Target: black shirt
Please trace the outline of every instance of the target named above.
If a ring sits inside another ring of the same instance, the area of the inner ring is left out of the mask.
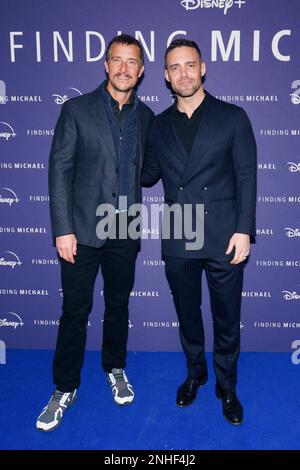
[[[195,110],[190,118],[188,117],[186,113],[179,111],[175,102],[175,106],[174,104],[172,119],[175,131],[183,146],[188,156],[192,149],[193,144],[196,133],[205,110],[206,104],[206,95],[203,100],[199,106]]]
[[[110,99],[110,105],[114,116],[118,125],[120,131],[120,135],[123,135],[125,125],[128,115],[133,107],[134,102],[133,95],[132,93],[129,100],[126,104],[123,104],[121,110],[119,108],[119,104],[109,93]]]

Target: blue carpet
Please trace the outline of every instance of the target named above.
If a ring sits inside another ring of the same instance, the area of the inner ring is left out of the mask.
[[[51,384],[51,364],[53,353],[49,351],[32,351],[8,350],[7,355],[7,365],[0,365],[1,388],[0,411],[0,449],[79,449],[136,450],[225,449],[299,449],[300,394],[299,389],[300,366],[292,365],[290,353],[242,353],[239,362],[239,378],[238,395],[244,405],[245,421],[241,427],[234,427],[225,421],[221,412],[221,403],[214,397],[214,376],[212,368],[212,355],[208,353],[209,369],[209,383],[199,391],[196,402],[185,410],[175,406],[176,387],[185,379],[185,365],[182,353],[129,353],[127,370],[130,381],[134,384],[136,395],[135,403],[127,408],[114,405],[104,373],[100,369],[100,353],[87,351],[78,401],[65,415],[61,426],[51,433],[38,433],[35,428],[36,417],[48,400],[53,388]]]

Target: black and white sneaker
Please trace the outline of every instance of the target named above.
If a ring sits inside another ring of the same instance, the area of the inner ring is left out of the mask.
[[[134,397],[134,393],[132,385],[128,381],[127,377],[124,370],[120,369],[114,368],[107,375],[112,391],[113,397],[116,403],[120,405],[125,405],[129,404],[133,401]]]
[[[38,418],[36,424],[37,429],[40,431],[44,431],[46,432],[54,430],[60,423],[63,417],[64,412],[72,405],[77,398],[77,389],[71,392],[62,392],[55,390],[48,403],[44,408]]]

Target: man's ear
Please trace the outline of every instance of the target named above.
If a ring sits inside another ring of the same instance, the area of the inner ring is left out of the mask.
[[[165,77],[166,81],[170,82],[168,71],[165,67]]]
[[[109,73],[109,69],[107,61],[105,60],[104,64],[106,72]]]
[[[201,77],[203,77],[205,75],[206,71],[206,66],[205,62],[201,62]]]

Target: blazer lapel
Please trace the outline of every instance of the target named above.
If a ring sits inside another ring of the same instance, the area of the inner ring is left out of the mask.
[[[164,117],[164,118],[158,121],[159,134],[160,134],[159,144],[158,144],[161,150],[168,158],[168,159],[174,163],[178,163],[181,173],[184,169],[185,163],[188,158],[183,146],[175,131],[172,118],[173,106],[169,111]],[[175,157],[176,162],[174,160]]]
[[[192,177],[199,172],[199,171],[205,164],[206,153],[217,138],[222,129],[222,127],[226,120],[227,113],[221,112],[216,104],[216,100],[206,91],[208,101],[207,106],[201,119],[193,144],[192,149],[185,168],[182,178],[181,183],[184,184]]]
[[[93,105],[90,108],[90,115],[99,130],[99,135],[101,139],[105,144],[109,153],[116,163],[118,164],[118,158],[116,152],[114,141],[110,124],[107,115],[104,103],[100,93],[99,87],[95,92],[96,94],[96,98]]]

